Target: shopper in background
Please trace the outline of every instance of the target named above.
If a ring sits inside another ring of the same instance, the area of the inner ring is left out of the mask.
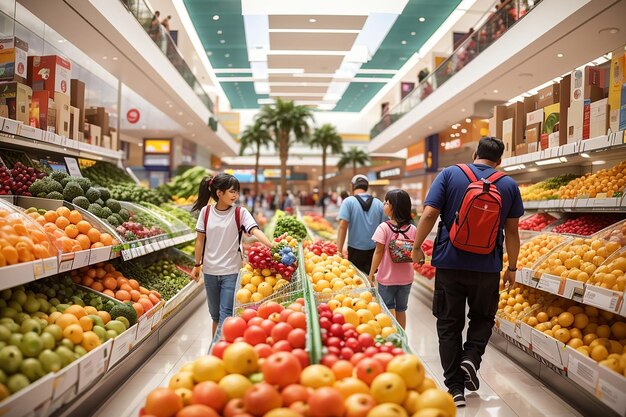
[[[242,266],[243,255],[241,249],[241,240],[242,232],[253,235],[263,244],[271,247],[272,243],[259,228],[256,222],[248,210],[243,207],[235,207],[239,197],[240,183],[233,175],[222,173],[212,178],[206,177],[201,181],[198,198],[193,207],[193,211],[200,211],[196,227],[197,235],[195,246],[195,266],[192,271],[193,279],[198,281],[200,272],[204,273],[204,279],[209,309],[213,324],[213,335],[217,326],[232,314],[233,300],[238,273]],[[216,204],[209,204],[211,200]]]
[[[371,239],[377,227],[387,219],[383,210],[383,203],[368,193],[369,181],[365,175],[356,175],[352,179],[353,196],[346,198],[342,203],[338,217],[339,221],[337,242],[339,250],[343,253],[347,234],[347,255],[349,260],[358,268],[365,273],[369,273],[376,244]]]
[[[155,43],[159,43],[160,24],[159,19],[160,15],[160,11],[155,11],[155,13],[152,18],[148,32],[148,33]]]
[[[169,15],[161,21],[162,26],[164,27],[165,31],[169,33],[170,31],[170,20],[173,18],[171,17],[173,16]]]
[[[458,214],[470,181],[460,166],[452,166],[445,169],[436,177],[426,198],[424,210],[419,222],[413,250],[413,262],[423,263],[425,258],[421,246],[435,224],[437,217],[441,216],[431,264],[437,268],[433,304],[433,313],[437,319],[437,328],[439,339],[439,349],[446,384],[458,407],[465,405],[464,388],[475,392],[479,386],[477,373],[487,344],[490,338],[499,299],[499,284],[503,253],[503,240],[506,244],[509,266],[504,278],[511,286],[515,281],[515,274],[520,244],[518,229],[518,222],[524,211],[519,189],[514,180],[504,175],[494,184],[501,196],[500,218],[495,249],[483,255],[458,249],[450,240],[449,233]],[[474,164],[467,165],[478,179],[487,179],[496,172],[495,168],[500,164],[504,146],[501,140],[493,137],[481,138],[474,156]],[[465,323],[466,304],[469,304],[469,323],[465,345],[462,340]]]
[[[417,228],[412,224],[411,211],[411,200],[409,195],[405,190],[397,189],[388,192],[385,197],[384,208],[384,213],[390,220],[382,223],[378,226],[372,238],[376,245],[368,278],[374,286],[374,277],[376,273],[375,281],[378,285],[378,291],[386,306],[395,317],[402,328],[406,328],[406,312],[414,274],[411,262],[411,251]]]
[[[291,214],[292,213],[293,213],[294,204],[293,199],[290,192],[285,192],[284,194],[284,198],[281,209],[286,212]]]

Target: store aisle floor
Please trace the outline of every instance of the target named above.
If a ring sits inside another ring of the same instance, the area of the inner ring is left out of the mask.
[[[459,410],[458,417],[510,417],[543,416],[556,417],[581,416],[573,408],[569,406],[546,386],[493,347],[488,346],[480,372],[481,386],[477,393],[466,393],[467,407]],[[207,353],[211,340],[210,332],[211,324],[207,307],[203,305],[188,320],[157,352],[148,362],[113,395],[97,416],[102,417],[116,416],[123,417],[137,417],[148,393],[154,388],[160,385],[166,385],[170,377],[187,362]],[[429,374],[443,387],[443,375],[438,353],[438,343],[434,319],[428,306],[417,298],[417,284],[413,289],[409,304],[408,321],[408,334],[414,350],[423,360]]]

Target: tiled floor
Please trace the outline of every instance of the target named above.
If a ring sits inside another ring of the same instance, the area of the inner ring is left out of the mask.
[[[458,411],[457,416],[461,417],[488,416],[492,417],[539,416],[559,417],[581,416],[540,382],[494,348],[488,345],[480,370],[481,384],[479,391],[466,395],[467,407]],[[152,359],[148,362],[115,394],[97,416],[102,417],[116,416],[125,417],[135,417],[143,405],[147,393],[156,386],[166,385],[170,377],[186,363],[207,352],[211,341],[211,323],[207,308],[204,304],[160,349]],[[414,350],[424,361],[428,372],[443,387],[443,376],[438,354],[438,344],[435,327],[435,320],[427,306],[419,300],[414,292],[409,304],[407,332]]]

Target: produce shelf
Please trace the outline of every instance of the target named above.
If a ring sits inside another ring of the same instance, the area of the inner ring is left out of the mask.
[[[612,198],[589,198],[544,200],[540,201],[530,201],[524,202],[524,206],[525,210],[543,210],[557,212],[622,212],[626,211],[626,202],[623,196]]]
[[[65,155],[86,158],[105,160],[116,162],[123,158],[123,152],[96,146],[70,139],[50,132],[24,125],[20,122],[2,117],[0,117],[0,143],[5,143],[27,148],[35,148],[39,150],[54,152]]]
[[[124,243],[122,246],[121,254],[124,261],[125,261],[141,257],[148,254],[194,240],[195,240],[197,233],[193,232],[184,235],[166,238],[166,235],[162,235],[163,238],[150,238],[142,240]]]

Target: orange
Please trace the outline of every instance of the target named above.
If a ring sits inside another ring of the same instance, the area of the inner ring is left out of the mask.
[[[141,289],[139,284],[138,281],[134,280],[135,279],[130,279],[129,282],[128,282],[132,289],[137,290]]]
[[[93,282],[93,284],[91,286],[92,289],[96,291],[101,292],[105,290],[104,286],[101,282],[97,281],[95,282]]]
[[[91,245],[91,249],[101,248],[105,246],[100,242],[96,242]]]
[[[79,324],[79,320],[76,316],[72,314],[65,313],[63,314],[62,314],[56,319],[55,324],[59,325],[62,329],[64,329],[70,325],[73,324]]]
[[[97,334],[91,331],[88,331],[83,334],[83,338],[81,344],[82,347],[89,352],[90,351],[94,349],[101,344],[100,340],[97,335]]]
[[[80,319],[81,318],[87,315],[85,311],[84,312],[84,308],[78,305],[73,305],[69,307],[63,312],[66,314],[72,314],[75,316]]]
[[[14,229],[17,234],[21,236],[27,236],[28,234],[28,230],[24,224],[22,223],[17,223],[14,225]]]
[[[100,241],[100,233],[97,229],[93,228],[92,228],[88,231],[87,236],[89,237],[90,241],[92,244]]]
[[[74,238],[76,239],[76,240],[83,250],[89,249],[91,245],[91,242],[88,236],[84,234],[80,234]]]
[[[137,301],[139,300],[141,294],[139,291],[135,290],[131,290],[130,293],[132,301],[136,302]]]
[[[68,219],[69,217],[70,222],[75,225],[81,221],[82,219],[82,215],[76,210],[72,210],[69,214]]]
[[[84,332],[90,331],[93,327],[93,323],[91,319],[89,317],[85,316],[79,319],[79,323],[82,328]]]
[[[46,222],[45,217],[40,215],[41,216],[37,216],[35,219],[40,225],[44,225]]]
[[[90,223],[84,220],[82,220],[75,224],[81,234],[87,234],[92,227]]]
[[[84,310],[87,315],[93,314],[97,314],[97,310],[98,311],[95,307],[90,306],[86,306],[85,305]]]
[[[5,259],[7,264],[10,265],[17,264],[18,262],[18,255],[17,251],[15,247],[8,245],[10,246],[6,246],[2,247],[1,252]]]
[[[120,290],[122,290],[126,291],[130,293],[133,289],[129,284],[125,283],[120,286]]]
[[[83,250],[80,244],[77,243],[76,242],[72,248],[72,252],[76,252],[81,251]]]
[[[66,233],[68,237],[73,239],[77,237],[79,235],[79,231],[77,227],[75,225],[71,224],[65,228],[65,233]]]
[[[132,304],[134,308],[138,317],[139,317],[144,314],[144,309],[141,303],[136,302]]]
[[[75,344],[80,344],[83,339],[83,330],[80,324],[71,324],[64,328],[63,332],[63,336],[71,341]]]
[[[47,211],[43,216],[47,222],[54,223],[57,219],[59,217],[57,213],[54,211]]]
[[[109,313],[105,311],[98,311],[97,313],[102,319],[105,324],[107,324],[111,319],[111,317]]]
[[[107,233],[102,233],[100,236],[100,242],[105,246],[111,246],[113,243],[113,239],[111,235]]]
[[[71,252],[74,245],[73,240],[67,237],[60,237],[57,241],[59,244],[60,248],[64,253]]]
[[[60,228],[61,229],[65,229],[70,223],[70,221],[66,218],[62,216],[58,218],[57,219],[55,222],[56,226]]]
[[[66,207],[62,206],[63,207],[59,207],[56,211],[59,216],[67,217],[70,213],[70,209]]]
[[[344,378],[352,377],[353,368],[353,364],[346,360],[338,360],[331,368],[334,374],[335,374],[336,380],[340,380]]]
[[[128,291],[120,290],[118,290],[115,294],[115,298],[122,301],[130,301],[131,299],[131,297]]]
[[[94,283],[94,279],[88,276],[84,276],[81,281],[81,283],[82,285],[90,287]]]
[[[108,277],[104,279],[103,284],[105,288],[111,290],[115,290],[117,287],[117,282],[114,278]]]

